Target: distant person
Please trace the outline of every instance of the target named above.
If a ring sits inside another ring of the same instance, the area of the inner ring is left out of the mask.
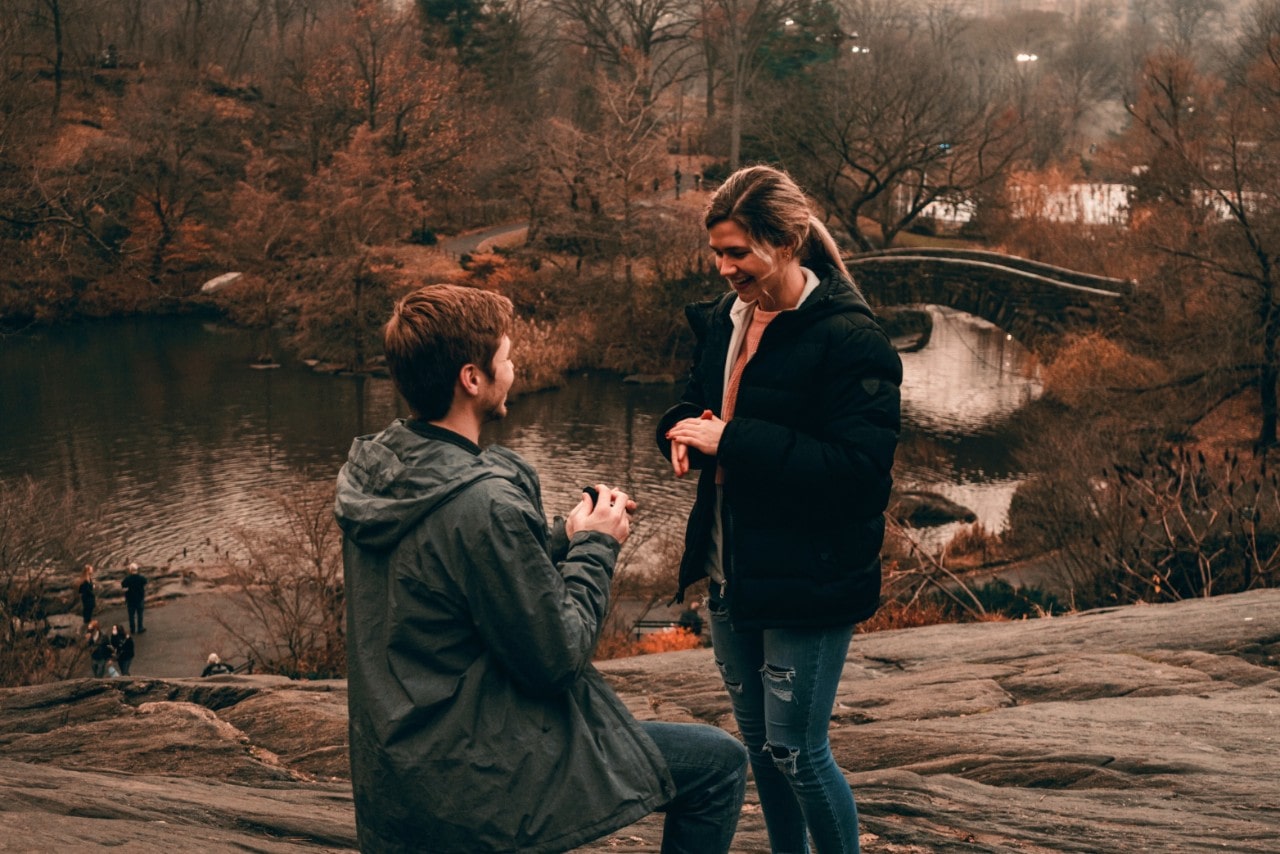
[[[703,628],[703,619],[699,612],[700,602],[694,602],[681,613],[677,619],[677,626],[686,630],[696,636],[701,636]]]
[[[92,649],[102,640],[102,634],[98,620],[92,620],[85,626],[84,633],[85,645]]]
[[[121,627],[113,626],[115,656],[118,663],[121,675],[130,676],[130,668],[135,655],[135,646],[132,634]]]
[[[105,677],[108,664],[115,654],[115,650],[106,634],[98,632],[98,640],[92,645],[90,656],[92,673],[95,678]]]
[[[806,852],[810,834],[819,852],[858,852],[858,821],[854,796],[830,749],[828,727],[854,624],[874,614],[879,601],[884,520],[900,423],[901,361],[846,269],[835,243],[790,175],[757,165],[735,172],[714,192],[703,215],[711,252],[731,292],[685,309],[698,340],[695,361],[681,400],[660,418],[656,439],[678,478],[700,469],[680,566],[677,599],[691,583],[710,577],[708,610],[713,649],[749,756],[773,852]]]
[[[746,759],[740,742],[712,725],[636,721],[590,663],[606,614],[611,578],[636,505],[625,493],[600,484],[549,530],[536,471],[507,448],[479,445],[482,423],[505,416],[515,370],[511,358],[512,304],[498,293],[449,285],[423,287],[399,300],[383,332],[387,364],[396,386],[414,414],[375,435],[356,438],[338,478],[336,512],[344,536],[351,772],[359,845],[366,852],[566,851],[633,823],[656,809],[666,811],[662,851],[707,854],[729,851],[744,794]]]
[[[680,194],[682,177],[682,173],[677,164],[674,171],[674,177],[675,197],[678,201]]]
[[[134,562],[129,564],[129,571],[120,584],[125,590],[125,600],[128,614],[129,632],[136,634],[145,633],[144,623],[145,593],[147,582],[146,577],[140,573],[140,566]]]
[[[694,174],[695,190],[701,191],[703,187],[703,174],[700,170]]]
[[[201,677],[206,677],[219,674],[231,673],[235,671],[230,665],[222,661],[220,657],[217,653],[212,653],[208,656],[206,665],[201,673]]]
[[[94,578],[95,571],[92,565],[86,563],[83,568],[78,589],[81,601],[83,622],[86,626],[92,621],[96,605],[96,592]]]

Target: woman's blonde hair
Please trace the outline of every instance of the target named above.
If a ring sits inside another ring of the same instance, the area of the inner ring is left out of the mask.
[[[834,239],[826,227],[814,214],[808,199],[793,179],[784,171],[763,164],[743,168],[730,175],[711,197],[704,214],[704,226],[708,229],[723,221],[731,221],[743,229],[753,242],[777,248],[793,246],[802,265],[819,270],[828,265],[834,267],[847,278],[851,279]]]

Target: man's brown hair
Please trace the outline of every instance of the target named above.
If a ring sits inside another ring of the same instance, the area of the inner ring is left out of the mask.
[[[514,317],[512,301],[496,293],[448,284],[437,284],[423,287],[408,294],[398,301],[383,331],[385,356],[394,384],[418,419],[435,420],[445,417],[452,405],[455,383],[463,366],[474,364],[492,378],[493,360],[504,335],[510,335]]]

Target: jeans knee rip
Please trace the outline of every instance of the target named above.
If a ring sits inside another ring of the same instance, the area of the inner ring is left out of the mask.
[[[781,669],[765,663],[761,670],[766,685],[771,693],[780,700],[790,703],[793,699],[793,684],[795,673],[794,669]]]
[[[719,670],[724,684],[730,693],[736,695],[741,695],[743,692],[743,687],[741,681],[734,681],[730,679],[727,668],[724,662],[717,660],[716,664]]]
[[[778,745],[765,742],[765,750],[771,757],[776,767],[786,776],[792,779],[796,778],[799,749]]]

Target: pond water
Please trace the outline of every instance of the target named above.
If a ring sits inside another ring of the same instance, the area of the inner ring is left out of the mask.
[[[253,334],[196,318],[140,318],[89,322],[0,338],[0,478],[25,475],[73,488],[100,503],[101,564],[113,567],[132,559],[147,565],[207,561],[234,544],[237,527],[271,525],[281,518],[272,493],[288,492],[302,482],[332,481],[354,436],[378,430],[404,410],[388,380],[321,375],[290,361],[274,371],[249,368],[257,349]],[[1002,416],[1037,396],[1040,387],[1036,360],[1001,330],[970,316],[934,307],[935,330],[928,348],[903,355],[905,436],[897,478],[903,487],[932,489],[974,509],[988,529],[1000,530],[1020,473],[1011,470],[998,426]],[[562,389],[515,397],[507,420],[488,426],[484,439],[513,447],[540,470],[547,513],[564,513],[576,502],[581,484],[603,481],[623,485],[640,502],[631,551],[641,560],[651,559],[668,533],[680,535],[693,495],[693,481],[676,481],[653,443],[654,424],[678,392],[673,385],[626,385],[613,375],[572,376]]]

